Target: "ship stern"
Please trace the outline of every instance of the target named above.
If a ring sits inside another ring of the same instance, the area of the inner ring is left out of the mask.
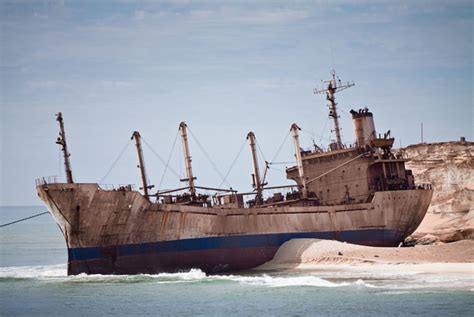
[[[375,208],[378,209],[383,216],[384,228],[391,232],[391,237],[386,240],[386,246],[397,246],[416,230],[424,218],[430,204],[433,193],[432,188],[425,188],[421,189],[376,192],[372,202]]]

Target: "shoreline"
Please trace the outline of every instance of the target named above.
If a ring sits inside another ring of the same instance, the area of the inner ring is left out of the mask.
[[[265,264],[252,270],[256,272],[273,272],[290,271],[301,272],[308,271],[315,272],[319,271],[324,272],[369,272],[374,274],[392,272],[398,272],[401,274],[424,274],[441,273],[468,274],[473,276],[473,283],[474,281],[474,264],[470,262],[438,262],[416,263],[379,263],[354,263],[350,264],[344,263],[329,264],[315,263],[291,263]]]
[[[414,247],[402,247],[396,248],[362,246],[335,241],[311,239],[293,239],[282,245],[272,260],[252,270],[255,271],[274,271],[289,270],[302,271],[306,270],[319,271],[364,271],[378,273],[385,271],[405,273],[451,273],[470,274],[474,277],[474,240],[464,240],[452,243],[433,245],[418,245]]]

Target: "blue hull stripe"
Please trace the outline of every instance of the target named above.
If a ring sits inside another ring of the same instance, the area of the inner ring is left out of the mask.
[[[69,261],[81,261],[102,258],[107,255],[100,250],[114,248],[117,252],[117,256],[127,256],[140,254],[195,251],[217,249],[234,249],[268,247],[279,247],[286,241],[297,238],[305,238],[336,239],[340,241],[345,241],[349,243],[384,246],[397,245],[399,237],[396,230],[378,229],[366,229],[362,230],[338,231],[336,237],[334,231],[324,232],[275,233],[269,234],[241,235],[208,237],[155,242],[136,244],[131,244],[103,247],[68,248]]]

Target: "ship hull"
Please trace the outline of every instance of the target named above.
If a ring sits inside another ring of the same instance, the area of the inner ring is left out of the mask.
[[[400,235],[394,230],[371,229],[339,232],[335,236],[334,232],[311,232],[233,236],[190,239],[151,243],[122,245],[110,247],[74,248],[68,249],[69,263],[68,274],[73,275],[82,273],[93,274],[153,274],[163,272],[178,272],[195,268],[207,273],[229,272],[249,269],[260,265],[272,259],[280,246],[288,240],[302,238],[310,238],[336,240],[352,243],[371,246],[396,246],[400,241]]]
[[[180,271],[197,268],[207,273],[229,272],[250,269],[271,260],[278,249],[284,242],[297,238],[330,239],[371,246],[396,246],[416,229],[426,213],[432,194],[432,190],[412,190],[377,192],[371,203],[330,206],[249,208],[208,208],[192,206],[152,204],[137,192],[129,191],[103,191],[95,184],[53,184],[37,186],[39,196],[45,203],[64,235],[68,248],[68,274],[149,274]]]

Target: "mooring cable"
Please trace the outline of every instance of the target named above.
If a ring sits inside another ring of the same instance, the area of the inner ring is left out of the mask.
[[[43,213],[35,214],[35,215],[20,219],[4,224],[0,225],[0,227],[3,227],[11,225],[17,223],[33,218],[38,217],[45,214],[47,214],[50,212],[41,212]]]

